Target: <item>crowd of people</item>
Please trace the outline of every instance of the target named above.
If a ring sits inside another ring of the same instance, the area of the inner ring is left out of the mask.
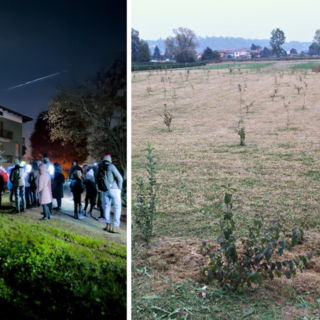
[[[124,233],[120,228],[121,208],[121,194],[123,179],[117,168],[113,165],[111,155],[105,155],[100,164],[80,166],[77,160],[74,160],[70,169],[68,179],[74,205],[74,219],[81,219],[87,217],[92,217],[93,210],[97,204],[100,211],[100,216],[98,220],[106,223],[105,231],[113,233]],[[28,208],[36,208],[42,206],[43,210],[43,217],[39,220],[51,220],[54,210],[59,211],[62,209],[62,198],[64,198],[64,190],[65,178],[62,172],[62,168],[59,163],[51,163],[48,155],[44,153],[42,161],[34,161],[29,164],[22,164],[19,159],[15,159],[13,166],[9,167],[7,171],[9,175],[7,182],[7,187],[9,190],[9,202],[15,204],[15,212],[24,212]],[[1,205],[1,195],[4,189],[5,182],[3,177],[0,173],[0,207]],[[113,223],[111,220],[111,206],[112,202],[114,207],[114,212]],[[82,210],[82,194],[86,191],[84,208]],[[57,205],[53,208],[53,199],[56,200]]]

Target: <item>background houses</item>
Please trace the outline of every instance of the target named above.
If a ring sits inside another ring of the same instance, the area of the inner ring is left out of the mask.
[[[21,158],[23,155],[23,151],[24,141],[22,131],[22,127],[24,123],[34,120],[31,118],[23,115],[19,113],[4,107],[0,105],[0,161],[1,165],[7,167],[13,163],[14,158]]]

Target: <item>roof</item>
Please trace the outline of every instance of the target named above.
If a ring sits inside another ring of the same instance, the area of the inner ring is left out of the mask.
[[[14,111],[4,107],[0,105],[0,108],[3,109],[3,110],[13,114],[19,116],[23,119],[23,123],[30,122],[28,121],[33,121],[33,119],[29,117],[26,116]]]
[[[238,52],[249,52],[249,50],[241,48],[234,51]]]

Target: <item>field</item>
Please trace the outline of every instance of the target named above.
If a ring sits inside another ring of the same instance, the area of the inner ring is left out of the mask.
[[[319,75],[312,72],[310,63],[292,62],[271,63],[242,63],[238,65],[223,65],[201,68],[146,72],[136,72],[132,74],[132,158],[133,200],[135,196],[137,176],[146,176],[145,167],[146,143],[150,142],[157,157],[158,203],[154,226],[154,235],[148,248],[140,238],[135,225],[133,226],[132,299],[132,314],[134,319],[320,319],[320,258],[313,258],[302,274],[298,271],[294,280],[285,278],[269,280],[260,288],[249,289],[242,295],[223,291],[214,283],[203,289],[206,284],[200,274],[200,268],[208,259],[200,252],[201,238],[214,244],[219,234],[217,230],[224,192],[220,185],[230,183],[236,190],[233,199],[237,236],[246,237],[255,213],[262,212],[267,224],[273,222],[281,213],[285,216],[287,232],[298,226],[303,217],[310,216],[310,228],[306,233],[304,241],[289,252],[289,256],[307,252],[311,246],[320,248],[320,224],[319,193],[320,171],[319,165],[320,147],[319,134],[320,106]],[[173,117],[170,133],[163,122],[164,103]],[[240,139],[235,130],[245,127],[245,146],[239,146]]]

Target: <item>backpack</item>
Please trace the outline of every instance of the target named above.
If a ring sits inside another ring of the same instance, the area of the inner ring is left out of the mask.
[[[104,163],[99,168],[97,176],[97,186],[99,191],[107,192],[110,188],[110,184],[109,184],[107,172],[110,164]]]
[[[13,185],[15,181],[19,181],[20,179],[20,167],[17,168],[16,166],[13,170],[12,168],[12,173],[10,177],[10,181]]]

